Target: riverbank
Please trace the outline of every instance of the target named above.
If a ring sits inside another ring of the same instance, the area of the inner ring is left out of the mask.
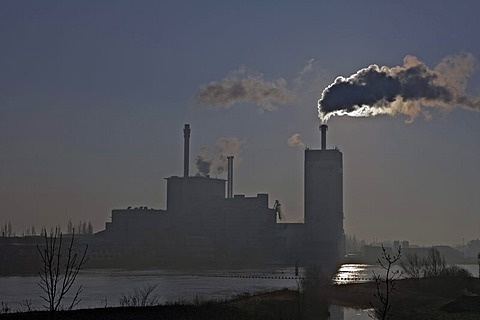
[[[301,307],[298,292],[285,289],[272,292],[250,295],[239,296],[231,300],[219,301],[202,301],[194,300],[164,305],[143,307],[123,307],[88,309],[57,312],[55,319],[87,320],[100,319],[110,320],[117,319],[134,319],[138,320],[149,319],[194,319],[198,320],[217,319],[230,319],[234,320],[241,319],[301,319],[303,311]],[[0,319],[17,320],[50,320],[50,313],[42,311],[6,314],[0,315]],[[327,304],[325,301],[322,305],[323,310],[321,319],[326,319]]]
[[[240,319],[308,319],[310,315],[318,319],[328,319],[328,305],[333,304],[362,309],[371,308],[371,302],[375,305],[378,301],[373,297],[377,290],[374,282],[367,283],[339,285],[323,287],[317,299],[313,302],[297,291],[285,289],[266,293],[239,296],[231,300],[217,301],[206,301],[194,300],[149,307],[125,307],[86,309],[57,312],[57,319],[76,319],[80,320],[101,319]],[[427,278],[425,279],[405,279],[397,281],[397,288],[393,293],[391,298],[392,306],[392,313],[397,320],[426,319],[440,319],[449,320],[459,319],[472,320],[480,318],[480,280],[475,278]],[[11,320],[50,319],[50,315],[46,312],[13,313],[0,315],[0,319],[6,319]]]
[[[396,281],[396,287],[391,296],[391,312],[396,320],[426,319],[437,319],[452,320],[462,319],[469,320],[480,319],[480,279],[476,278],[446,277],[436,277],[438,278],[404,279]],[[329,289],[327,294],[329,302],[334,304],[362,309],[369,308],[373,305],[378,307],[378,301],[373,295],[378,291],[374,282],[350,284],[333,286]]]

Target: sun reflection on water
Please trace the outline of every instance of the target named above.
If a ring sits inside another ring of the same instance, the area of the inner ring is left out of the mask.
[[[333,279],[333,284],[337,284],[360,283],[367,282],[372,280],[372,275],[370,271],[372,266],[365,264],[343,264],[339,269]]]

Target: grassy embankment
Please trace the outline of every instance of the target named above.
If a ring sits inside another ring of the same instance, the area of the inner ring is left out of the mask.
[[[57,319],[207,319],[327,319],[328,303],[332,303],[357,308],[370,308],[370,303],[376,303],[373,294],[377,291],[374,283],[331,286],[324,286],[314,299],[297,291],[286,290],[250,295],[244,295],[228,301],[202,301],[180,302],[172,304],[148,307],[122,307],[78,310],[59,312],[55,315]],[[423,278],[421,279],[406,279],[397,281],[397,288],[392,297],[392,313],[395,319],[401,320],[405,319],[412,320],[434,319],[451,320],[463,319],[467,320],[480,319],[480,280],[473,278],[452,279],[448,278]],[[0,315],[0,319],[50,319],[48,312],[13,313]]]
[[[480,319],[480,279],[475,278],[435,277],[430,278],[410,279],[397,280],[396,289],[392,294],[391,303],[392,307],[391,312],[393,319],[404,320],[410,320],[415,319],[422,320],[431,319],[454,320],[463,319],[467,320]],[[335,304],[357,308],[371,308],[371,304],[379,305],[373,295],[376,291],[376,287],[374,283],[365,283],[363,284],[350,284],[331,287],[328,294],[329,301]]]

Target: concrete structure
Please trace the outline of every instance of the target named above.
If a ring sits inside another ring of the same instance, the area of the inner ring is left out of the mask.
[[[344,218],[343,205],[343,164],[342,153],[337,149],[326,149],[326,125],[321,126],[322,137],[321,150],[305,150],[304,205],[305,241],[303,247],[308,252],[307,256],[310,263],[318,264],[320,260],[326,257],[333,260],[339,260],[343,258],[344,254],[344,237],[343,222]]]
[[[233,196],[233,162],[234,156],[227,156],[228,165],[227,168],[228,168],[227,171],[227,198],[232,198]]]
[[[205,267],[255,267],[273,265],[293,266],[298,262],[301,266],[320,265],[326,274],[332,274],[344,257],[342,153],[337,149],[327,149],[326,140],[327,125],[321,125],[321,150],[305,149],[305,216],[304,223],[277,223],[276,211],[270,207],[268,194],[259,194],[253,198],[233,194],[233,156],[228,156],[228,181],[207,176],[189,176],[189,149],[190,125],[184,125],[184,177],[174,176],[167,178],[167,201],[166,210],[155,210],[142,207],[112,210],[112,221],[106,223],[106,229],[95,235],[102,247],[95,249],[91,259],[107,263],[104,256],[99,260],[96,256],[107,251],[118,266],[136,260],[139,265],[164,266]],[[229,183],[225,193],[225,182]]]
[[[75,237],[80,253],[88,243],[88,267],[143,268],[243,268],[278,266],[320,266],[325,274],[332,276],[344,257],[342,153],[336,149],[328,149],[326,145],[326,126],[321,126],[321,150],[305,149],[305,210],[304,223],[278,223],[281,215],[279,200],[274,201],[276,209],[269,207],[269,194],[258,194],[252,198],[233,194],[233,156],[228,156],[228,188],[226,193],[226,180],[200,176],[189,176],[189,151],[190,125],[184,125],[184,171],[182,177],[174,176],[167,178],[167,202],[165,211],[143,207],[112,210],[111,221],[106,223],[106,229],[93,235],[80,235]],[[39,262],[36,246],[43,237],[29,237],[14,239],[0,238],[0,275],[15,272],[37,272]]]

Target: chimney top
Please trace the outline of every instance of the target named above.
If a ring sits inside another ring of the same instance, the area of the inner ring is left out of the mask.
[[[321,132],[321,150],[325,150],[327,149],[326,144],[326,133],[328,129],[328,126],[326,124],[322,124],[319,128]]]

